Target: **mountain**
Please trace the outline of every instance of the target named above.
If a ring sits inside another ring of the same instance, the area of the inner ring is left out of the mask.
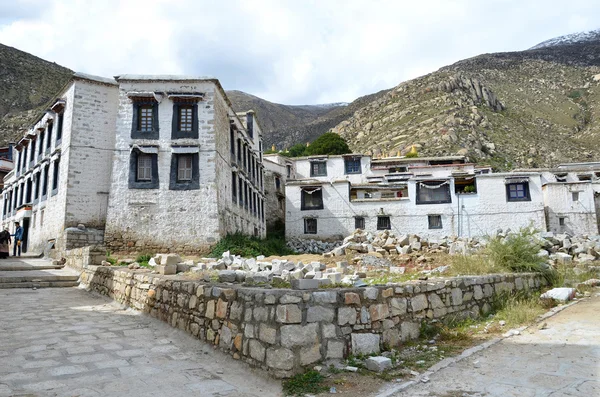
[[[600,29],[596,30],[577,33],[561,36],[547,40],[536,45],[530,48],[530,50],[556,46],[559,45],[578,44],[576,43],[594,42],[600,40]]]
[[[0,99],[0,147],[9,142],[18,140],[22,135],[22,131],[30,126],[53,98],[67,82],[73,72],[65,67],[49,62],[17,49],[0,44],[0,90],[1,94]]]
[[[385,155],[405,154],[415,144],[421,155],[466,155],[470,161],[493,165],[497,169],[551,166],[563,162],[600,160],[600,146],[597,142],[600,137],[600,37],[596,34],[585,34],[575,41],[575,36],[550,40],[525,51],[504,53],[485,54],[461,61],[419,78],[401,83],[382,96],[356,111],[351,117],[334,127],[334,131],[345,137],[353,151]]]

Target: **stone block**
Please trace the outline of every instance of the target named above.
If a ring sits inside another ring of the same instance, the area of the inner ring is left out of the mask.
[[[364,292],[364,297],[365,299],[376,300],[378,296],[379,292],[378,288],[370,287],[368,288],[366,288]]]
[[[164,266],[165,265],[176,265],[182,261],[179,255],[171,253],[169,254],[158,254],[157,256],[161,257],[160,258],[160,264]]]
[[[376,304],[370,306],[369,311],[371,321],[378,321],[386,318],[389,317],[389,309],[387,304]]]
[[[410,322],[406,321],[401,324],[401,337],[402,341],[406,341],[419,338],[420,333],[420,324],[418,323]]]
[[[279,299],[279,301],[281,304],[300,303],[302,301],[302,297],[288,294],[284,295]]]
[[[336,330],[336,326],[333,324],[323,324],[321,325],[322,331],[322,339],[328,339],[337,337]]]
[[[389,358],[381,356],[374,357],[370,357],[364,362],[368,370],[379,373],[391,368],[392,366],[392,362]]]
[[[271,344],[275,344],[276,342],[276,335],[277,331],[276,328],[269,327],[266,323],[261,323],[259,327],[259,339],[264,342]]]
[[[393,316],[403,315],[407,313],[407,299],[405,298],[394,298],[390,300],[391,312]]]
[[[320,350],[320,344],[316,344],[309,347],[304,347],[300,349],[300,362],[302,366],[314,363],[318,361],[322,358]]]
[[[383,344],[391,348],[396,347],[400,344],[401,339],[400,332],[398,329],[388,329],[383,332]]]
[[[484,296],[483,291],[480,285],[475,285],[473,288],[474,298],[477,300],[479,300],[483,298]]]
[[[348,292],[350,293],[345,293],[344,296],[345,304],[348,305],[353,304],[360,305],[361,301],[360,300],[360,296],[356,293],[352,293]]]
[[[444,303],[438,295],[434,293],[430,293],[432,294],[429,294],[429,301],[430,307],[434,309],[444,307],[445,305]]]
[[[318,342],[318,323],[311,323],[306,325],[286,325],[281,327],[281,345],[284,347],[290,347],[312,345]]]
[[[307,311],[307,322],[311,323],[314,322],[318,322],[322,321],[330,323],[334,320],[335,313],[334,309],[320,306],[310,306]]]
[[[334,340],[330,340],[327,343],[326,359],[343,359],[344,355],[345,343],[341,341]]]
[[[276,311],[276,321],[280,323],[288,324],[292,323],[300,323],[302,320],[302,312],[298,305],[292,304],[288,305],[281,305],[277,306]]]
[[[228,302],[221,299],[219,299],[217,303],[216,312],[217,317],[222,319],[226,318],[228,306]]]
[[[169,265],[158,265],[155,267],[155,271],[159,274],[164,275],[172,275],[176,274],[177,270],[177,265],[175,264],[171,264]]]
[[[351,324],[352,325],[356,324],[357,314],[356,309],[351,307],[340,307],[338,310],[338,324],[341,325]]]
[[[266,365],[271,368],[285,370],[292,370],[294,363],[294,354],[291,350],[284,348],[268,348],[266,354]]]
[[[319,286],[319,281],[316,279],[293,279],[289,281],[291,281],[291,285],[292,289],[302,290],[317,289]]]
[[[265,348],[258,340],[254,339],[253,339],[249,341],[249,348],[250,356],[254,359],[260,362],[263,362],[265,358],[266,349]]]
[[[212,301],[207,302],[206,306],[206,310],[205,317],[209,319],[213,319],[214,318],[215,310],[215,301],[210,300]]]
[[[236,281],[236,271],[230,270],[220,270],[218,274],[218,278],[219,282],[228,282],[232,283]]]
[[[316,292],[313,294],[313,298],[315,303],[336,303],[337,301],[337,295],[336,291],[323,291],[321,292]]]
[[[361,354],[367,355],[380,352],[380,335],[371,333],[352,333],[351,336],[352,350],[352,354],[356,355]]]
[[[428,303],[427,298],[425,294],[418,294],[411,298],[411,305],[412,311],[416,313],[417,312],[424,310],[428,307]]]
[[[331,273],[326,273],[325,276],[329,279],[330,279],[332,283],[336,284],[341,282],[342,278],[342,273],[338,272],[333,272]]]

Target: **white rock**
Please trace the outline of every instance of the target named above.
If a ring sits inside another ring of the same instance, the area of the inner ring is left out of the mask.
[[[552,299],[560,301],[567,301],[572,300],[575,296],[576,290],[573,288],[554,288],[544,293],[540,297],[543,299]]]

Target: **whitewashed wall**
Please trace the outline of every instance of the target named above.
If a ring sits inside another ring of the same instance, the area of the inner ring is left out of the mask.
[[[591,182],[573,182],[569,183],[551,182],[544,185],[544,199],[546,206],[548,226],[550,231],[558,233],[567,233],[573,235],[583,234],[590,235],[598,235],[598,230],[594,198],[594,192]],[[573,198],[573,192],[578,192],[578,198],[575,202]],[[560,225],[560,218],[563,218],[564,225]]]

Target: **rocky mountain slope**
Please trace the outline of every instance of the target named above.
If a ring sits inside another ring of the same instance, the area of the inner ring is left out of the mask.
[[[373,101],[336,126],[333,130],[346,138],[353,150],[381,155],[405,154],[415,144],[421,155],[443,155],[458,154],[467,155],[471,161],[490,164],[499,170],[522,166],[549,166],[564,162],[600,160],[600,147],[597,143],[600,136],[600,39],[565,43],[560,42],[521,52],[486,54],[461,61],[419,78],[402,83],[381,97]]]
[[[0,94],[0,142],[0,146],[15,140],[22,135],[22,130],[28,128],[48,103],[66,83],[73,71],[11,47],[0,44]]]

